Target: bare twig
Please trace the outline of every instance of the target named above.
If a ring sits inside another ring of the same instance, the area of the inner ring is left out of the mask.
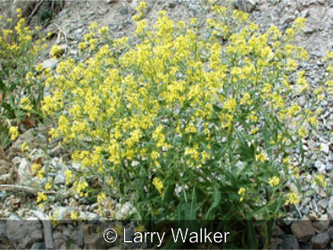
[[[17,185],[9,185],[5,184],[7,185],[0,185],[0,190],[15,192],[23,192],[36,196],[38,195],[38,190],[35,189],[30,187]],[[53,190],[44,192],[47,195],[55,195],[57,200],[57,198],[63,199],[61,198],[68,198],[71,194],[71,189],[70,189],[63,193],[54,191]]]
[[[68,44],[67,35],[64,29],[63,29],[58,25],[55,23],[52,24],[55,25],[63,35],[65,39],[66,46],[65,49],[65,54],[67,51]]]
[[[40,5],[45,1],[43,0],[39,0],[41,1],[38,1],[37,5],[36,5],[30,15],[29,15],[27,19],[30,19],[38,9]]]
[[[54,249],[52,235],[52,227],[51,225],[49,216],[38,211],[32,211],[33,214],[41,221],[42,221],[44,229],[44,236],[45,248],[49,250]]]
[[[34,189],[29,187],[16,185],[0,185],[0,189],[4,190],[5,191],[19,192],[23,192],[28,193],[33,195],[37,195],[37,190]]]
[[[0,185],[0,189],[5,191],[18,192],[24,192],[33,195],[37,196],[38,194],[38,190],[26,186],[12,185]],[[57,192],[53,191],[48,191],[47,194],[57,194]]]

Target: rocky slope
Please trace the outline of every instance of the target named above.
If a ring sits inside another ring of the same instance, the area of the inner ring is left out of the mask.
[[[68,220],[73,211],[77,211],[82,219],[95,220],[100,218],[97,210],[98,204],[90,204],[86,200],[79,197],[72,197],[58,191],[63,190],[65,182],[64,172],[68,169],[74,169],[79,167],[68,161],[68,155],[64,149],[55,142],[48,143],[47,136],[48,127],[41,126],[28,130],[15,142],[10,151],[11,164],[1,159],[0,184],[5,185],[16,185],[16,189],[9,186],[0,188],[0,211],[1,217],[8,217],[12,219],[19,219],[37,216],[29,213],[33,210],[41,210],[33,206],[39,180],[31,175],[30,163],[40,160],[46,161],[54,174],[54,186],[59,188],[54,193],[50,193],[50,210],[42,210],[46,214],[56,214],[56,220]],[[301,67],[307,71],[309,83],[314,86],[321,83],[324,73],[322,59],[325,53],[333,49],[333,0],[242,0],[235,2],[234,7],[249,13],[252,19],[265,31],[272,23],[284,30],[299,16],[307,18],[306,29],[296,40],[309,51],[310,61]],[[65,56],[78,57],[77,45],[81,42],[91,23],[95,21],[102,26],[107,26],[116,38],[133,34],[135,27],[132,17],[139,0],[101,0],[99,1],[67,1],[61,10],[43,31],[55,33],[54,39],[50,41],[50,45],[55,44],[63,45]],[[326,249],[333,248],[333,226],[329,223],[333,216],[333,197],[330,197],[333,186],[329,186],[328,192],[318,189],[315,196],[308,195],[295,210],[290,212],[290,218],[278,223],[274,231],[271,248],[290,249]],[[46,247],[43,234],[46,225],[26,223],[12,225],[0,221],[0,244],[13,247],[39,249]],[[89,233],[89,229],[74,226],[70,224],[62,224],[53,231],[52,236],[54,248],[68,248],[68,241],[72,242],[72,249],[108,248],[99,235]],[[194,17],[203,17],[205,5],[205,0],[148,0],[149,11],[147,17],[151,24],[155,19],[159,10],[166,10],[171,18],[176,20]],[[307,141],[306,157],[314,162],[312,170],[322,173],[332,182],[333,178],[332,172],[333,162],[332,149],[333,143],[329,136],[321,136],[315,141]],[[332,104],[331,100],[324,100],[322,106],[324,110],[321,123],[321,130],[329,130],[333,128],[333,119]],[[115,217],[121,218],[130,212],[130,204],[120,205],[115,201],[110,201],[110,206],[106,208],[106,212]],[[28,142],[31,150],[28,159],[16,152],[22,142]],[[56,67],[58,61],[53,59],[46,53],[43,60],[44,67]],[[321,147],[322,153],[321,158],[312,158],[312,149]],[[306,105],[307,97],[300,97],[299,102],[301,106]],[[308,218],[308,222],[300,223],[295,221],[301,218]],[[302,187],[305,192],[313,189],[313,186]],[[15,0],[11,8],[19,7]],[[21,241],[23,236],[29,240]],[[146,248],[142,245],[134,247]]]

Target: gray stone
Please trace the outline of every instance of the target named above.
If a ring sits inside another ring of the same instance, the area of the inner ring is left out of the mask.
[[[59,174],[55,177],[54,181],[54,185],[64,185],[66,183],[66,179],[64,175],[60,174]]]
[[[316,190],[316,193],[320,196],[324,198],[328,196],[327,195],[326,193],[322,188],[318,187]]]
[[[288,234],[283,240],[283,242],[279,245],[279,249],[299,249],[300,247],[296,237],[294,235]]]
[[[278,226],[276,225],[273,230],[272,236],[274,237],[278,237],[284,234],[285,234],[282,229]]]
[[[101,233],[94,233],[92,234],[86,235],[84,239],[84,243],[85,243],[84,249],[108,249],[113,246],[112,245],[112,244],[106,242],[103,238]]]
[[[24,249],[31,248],[31,247],[35,242],[39,242],[43,240],[43,235],[41,223],[37,220],[33,220],[29,219],[31,220],[22,220],[6,221],[6,236],[13,245],[18,249]]]
[[[45,249],[45,245],[44,242],[37,242],[33,244],[31,248],[31,250],[40,250]]]
[[[291,228],[292,233],[301,241],[306,242],[310,240],[315,234],[315,230],[310,220],[302,220],[300,221],[296,221],[292,223]]]
[[[278,249],[279,245],[284,242],[283,241],[283,240],[279,238],[272,238],[269,243],[268,248],[269,249]]]
[[[306,18],[310,16],[310,14],[309,10],[305,9],[307,10],[303,10],[301,13],[301,17]]]
[[[76,245],[81,246],[79,247],[83,247],[84,243],[84,232],[82,228],[81,227],[77,227],[79,228],[74,229],[71,234],[70,239],[72,239]]]
[[[323,210],[324,210],[328,207],[328,203],[327,199],[323,199],[318,202],[318,207],[322,209]]]
[[[26,142],[28,145],[32,143],[34,139],[34,134],[33,136],[34,130],[35,129],[28,129],[24,134],[20,135],[16,141],[14,143],[12,147],[13,148],[17,149],[21,151],[21,145]]]
[[[79,250],[83,248],[79,246],[74,243],[75,244],[71,243],[69,245],[68,243],[65,249],[72,249]]]
[[[309,219],[312,221],[317,221],[319,219],[315,211],[311,211],[309,215]]]
[[[240,10],[247,13],[251,13],[255,9],[256,5],[256,1],[252,0],[239,0],[235,1],[235,7]]]
[[[311,239],[313,249],[324,249],[327,245],[329,243],[330,239],[329,235],[325,232],[326,233],[320,233],[315,236]]]
[[[49,59],[45,59],[47,60],[43,61],[42,65],[44,69],[50,68],[51,69],[55,69],[59,61],[57,59],[51,58]]]
[[[305,205],[307,206],[301,208],[300,210],[303,215],[308,215],[309,214],[309,210],[310,210],[309,206]]]
[[[333,197],[331,197],[328,203],[327,212],[327,214],[330,220],[332,220],[333,218]]]
[[[332,242],[333,240],[333,228],[331,227],[327,232],[331,240]]]
[[[6,235],[6,225],[4,221],[0,221],[0,239],[3,239]]]
[[[56,232],[53,232],[53,240],[54,248],[56,249],[60,249],[61,245],[64,244],[63,233],[58,231],[54,231]]]
[[[301,206],[305,206],[308,205],[311,200],[311,198],[309,197],[305,197],[302,202],[301,205]]]
[[[48,142],[47,141],[46,137],[42,134],[37,134],[36,139],[37,143],[40,144],[44,145]]]
[[[128,9],[126,7],[122,7],[120,10],[120,14],[123,15],[127,15],[128,13]]]
[[[323,232],[323,231],[328,229],[330,225],[330,222],[327,215],[323,215],[317,220],[319,221],[313,222],[313,226],[318,230],[322,232]]]

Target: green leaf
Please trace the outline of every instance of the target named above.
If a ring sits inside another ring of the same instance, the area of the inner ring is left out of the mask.
[[[176,187],[175,184],[169,184],[164,194],[164,201],[167,203],[172,203],[170,202],[174,200],[174,196],[175,188]]]
[[[212,197],[214,202],[213,203],[209,209],[205,214],[204,216],[204,220],[211,220],[216,218],[215,214],[213,214],[214,209],[219,206],[219,205],[221,201],[221,195],[220,191],[217,186],[214,186],[213,196]]]
[[[252,219],[248,219],[250,220],[247,220],[246,235],[246,242],[249,244],[245,245],[251,249],[258,249],[258,244],[255,231],[254,225]]]
[[[2,148],[6,148],[11,143],[9,135],[9,129],[7,127],[1,126],[0,129],[0,144]]]
[[[239,147],[238,152],[240,156],[240,161],[247,162],[251,163],[251,162],[255,161],[255,155],[256,149],[255,151],[255,146],[252,144],[249,146],[246,141],[244,137],[236,130],[236,133],[239,140]]]
[[[191,220],[195,220],[197,219],[196,216],[196,209],[197,199],[196,190],[194,186],[193,192],[191,206],[189,212],[189,218],[187,219]]]

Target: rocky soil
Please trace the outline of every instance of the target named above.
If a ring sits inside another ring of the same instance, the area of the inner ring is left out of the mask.
[[[62,223],[54,229],[50,238],[46,239],[48,226],[38,221],[49,220],[51,214],[57,220],[69,220],[72,212],[77,211],[82,220],[102,220],[98,213],[98,203],[90,204],[88,200],[75,196],[71,196],[65,185],[65,170],[80,167],[70,162],[68,152],[55,141],[49,142],[47,133],[50,127],[39,125],[38,127],[27,129],[7,152],[3,153],[0,160],[0,218],[10,218],[12,221],[0,221],[0,248],[44,249],[51,245],[55,248],[88,249],[116,248],[103,242],[100,234],[92,233],[93,224],[86,228],[67,223]],[[306,143],[305,154],[308,160],[313,161],[312,167],[307,174],[311,175],[312,171],[324,174],[329,182],[327,190],[316,189],[314,196],[312,191],[316,186],[302,186],[303,191],[308,194],[296,208],[290,212],[290,217],[279,222],[275,228],[270,248],[275,249],[333,249],[333,243],[333,210],[332,184],[333,176],[333,157],[332,152],[333,142],[328,135],[322,135]],[[273,24],[284,30],[299,16],[307,18],[306,29],[297,39],[298,43],[307,49],[311,59],[301,68],[307,71],[308,81],[313,87],[321,83],[325,74],[322,59],[326,52],[333,49],[333,0],[237,0],[234,6],[250,14],[251,18],[264,30]],[[42,32],[51,32],[55,35],[49,45],[58,44],[64,47],[64,56],[71,56],[78,59],[77,45],[81,42],[91,23],[95,21],[102,26],[107,26],[116,38],[133,34],[135,27],[132,17],[139,0],[100,0],[98,1],[67,1],[63,8]],[[148,0],[149,11],[147,17],[150,22],[154,21],[159,10],[166,10],[171,18],[176,20],[202,16],[205,0]],[[48,193],[50,208],[40,208],[36,206],[36,196],[40,183],[46,184],[47,180],[40,180],[32,174],[31,163],[41,162],[53,176],[54,189]],[[120,205],[117,201],[111,200],[105,206],[105,213],[113,218],[124,219],[131,211],[131,204]],[[320,124],[320,130],[324,131],[333,130],[332,100],[324,100],[321,105],[324,110]],[[55,68],[58,62],[46,53],[43,57],[43,67]],[[26,154],[19,153],[22,142],[27,142],[30,149]],[[307,97],[303,96],[298,100],[301,106],[307,105]],[[319,149],[321,153],[318,158],[312,151]],[[145,248],[148,246],[129,245],[133,248]],[[300,179],[308,178],[302,172]],[[301,152],[295,152],[296,158]]]

